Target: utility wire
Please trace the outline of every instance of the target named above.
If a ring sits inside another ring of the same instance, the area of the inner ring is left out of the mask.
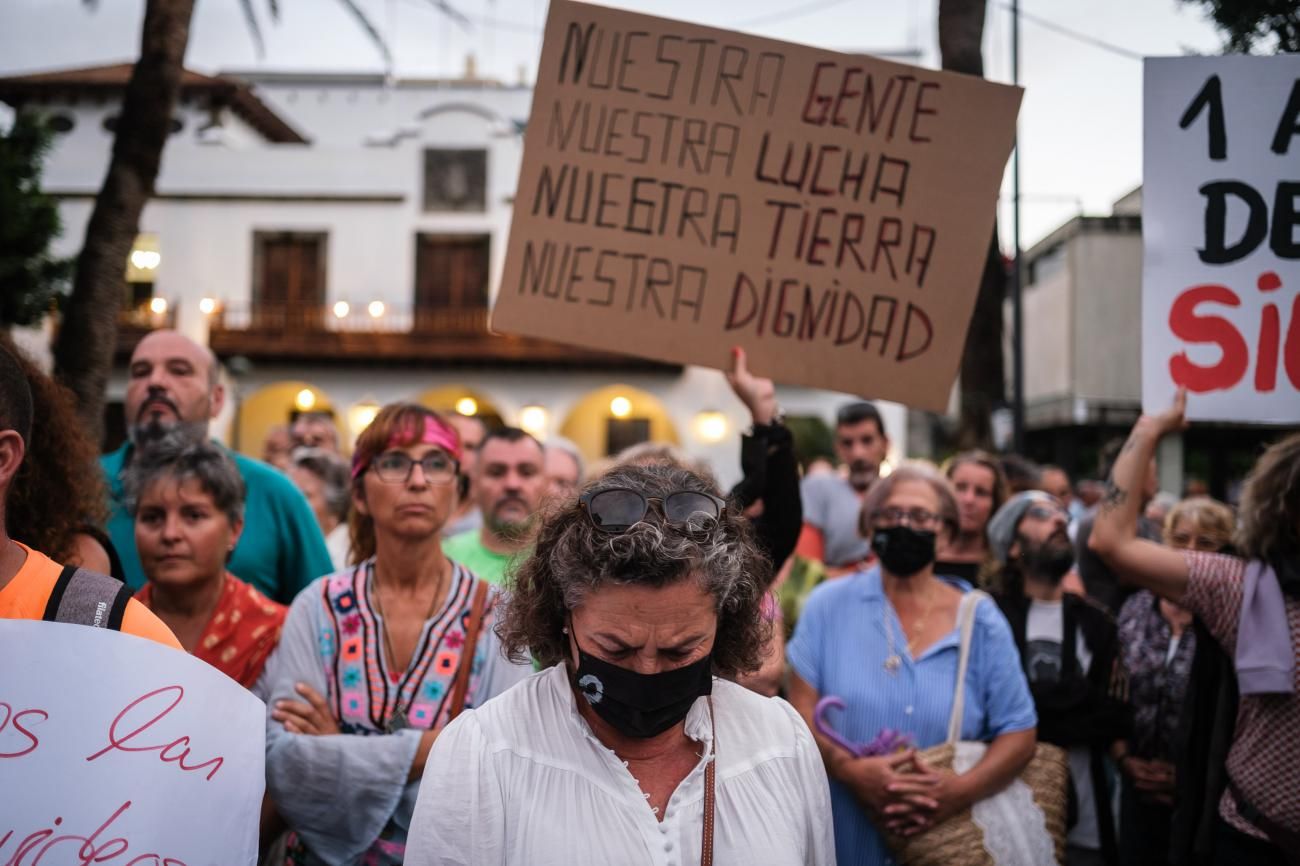
[[[1076,31],[1054,22],[1029,13],[1022,9],[1018,12],[1021,18],[1043,28],[1072,39],[1132,60],[1143,60],[1142,54],[1113,44],[1092,36]],[[999,2],[998,6],[1006,10],[1012,10],[1011,4],[1006,2]]]
[[[846,3],[849,0],[813,0],[798,7],[780,12],[771,13],[735,23],[733,27],[752,27],[775,23],[799,17]]]

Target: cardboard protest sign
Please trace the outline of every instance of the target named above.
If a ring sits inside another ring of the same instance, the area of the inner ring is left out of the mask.
[[[946,408],[990,240],[999,185],[1011,146],[1021,90],[976,79],[563,0],[550,5],[503,276],[492,320],[493,329],[669,361],[726,368],[732,345],[745,346],[753,369],[778,380],[887,398],[934,410]]]
[[[1144,69],[1143,308],[1143,406],[1150,412],[1166,408],[1179,384],[1189,388],[1188,417],[1201,420],[1288,422],[1300,420],[1300,54],[1269,56],[1147,58]]]
[[[265,705],[237,683],[191,655],[136,637],[85,626],[0,619],[0,789],[0,864],[103,864],[118,866],[250,866],[257,863],[259,817],[264,788]]]

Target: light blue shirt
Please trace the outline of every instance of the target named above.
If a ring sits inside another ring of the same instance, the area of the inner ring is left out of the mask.
[[[847,703],[844,711],[830,713],[829,720],[841,735],[853,742],[869,743],[884,727],[910,734],[918,749],[945,742],[954,695],[960,638],[957,628],[912,660],[899,619],[883,593],[879,569],[873,569],[822,584],[810,595],[786,652],[792,669],[821,696],[837,695]],[[1006,619],[992,600],[981,601],[976,610],[966,681],[961,739],[989,741],[1003,734],[1036,727],[1037,717],[1014,640]],[[880,866],[894,862],[881,836],[850,791],[832,779],[830,784],[837,857],[840,866]],[[892,674],[884,668],[891,653],[886,621],[901,665]],[[943,579],[966,593],[970,585],[951,577]]]

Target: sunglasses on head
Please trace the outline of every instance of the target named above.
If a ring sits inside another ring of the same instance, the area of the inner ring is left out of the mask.
[[[1069,518],[1068,512],[1058,506],[1045,504],[1037,504],[1029,507],[1026,511],[1026,515],[1037,520],[1050,520],[1059,517],[1068,522]]]
[[[659,503],[665,520],[670,523],[691,524],[702,518],[720,520],[726,506],[724,499],[707,493],[690,490],[675,491],[664,497],[647,497],[639,491],[630,488],[612,487],[586,492],[579,497],[579,504],[596,528],[609,532],[622,532],[645,519],[651,502]]]

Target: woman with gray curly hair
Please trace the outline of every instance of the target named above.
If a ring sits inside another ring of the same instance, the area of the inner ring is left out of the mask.
[[[433,747],[413,820],[406,862],[411,866],[526,863],[592,864],[655,863],[834,864],[827,782],[816,745],[797,713],[783,701],[761,697],[724,678],[757,668],[771,628],[759,609],[771,566],[755,545],[748,522],[716,495],[710,480],[677,465],[661,464],[617,466],[546,517],[531,557],[522,565],[498,631],[505,648],[516,659],[530,653],[545,669],[509,692],[449,724]]]

